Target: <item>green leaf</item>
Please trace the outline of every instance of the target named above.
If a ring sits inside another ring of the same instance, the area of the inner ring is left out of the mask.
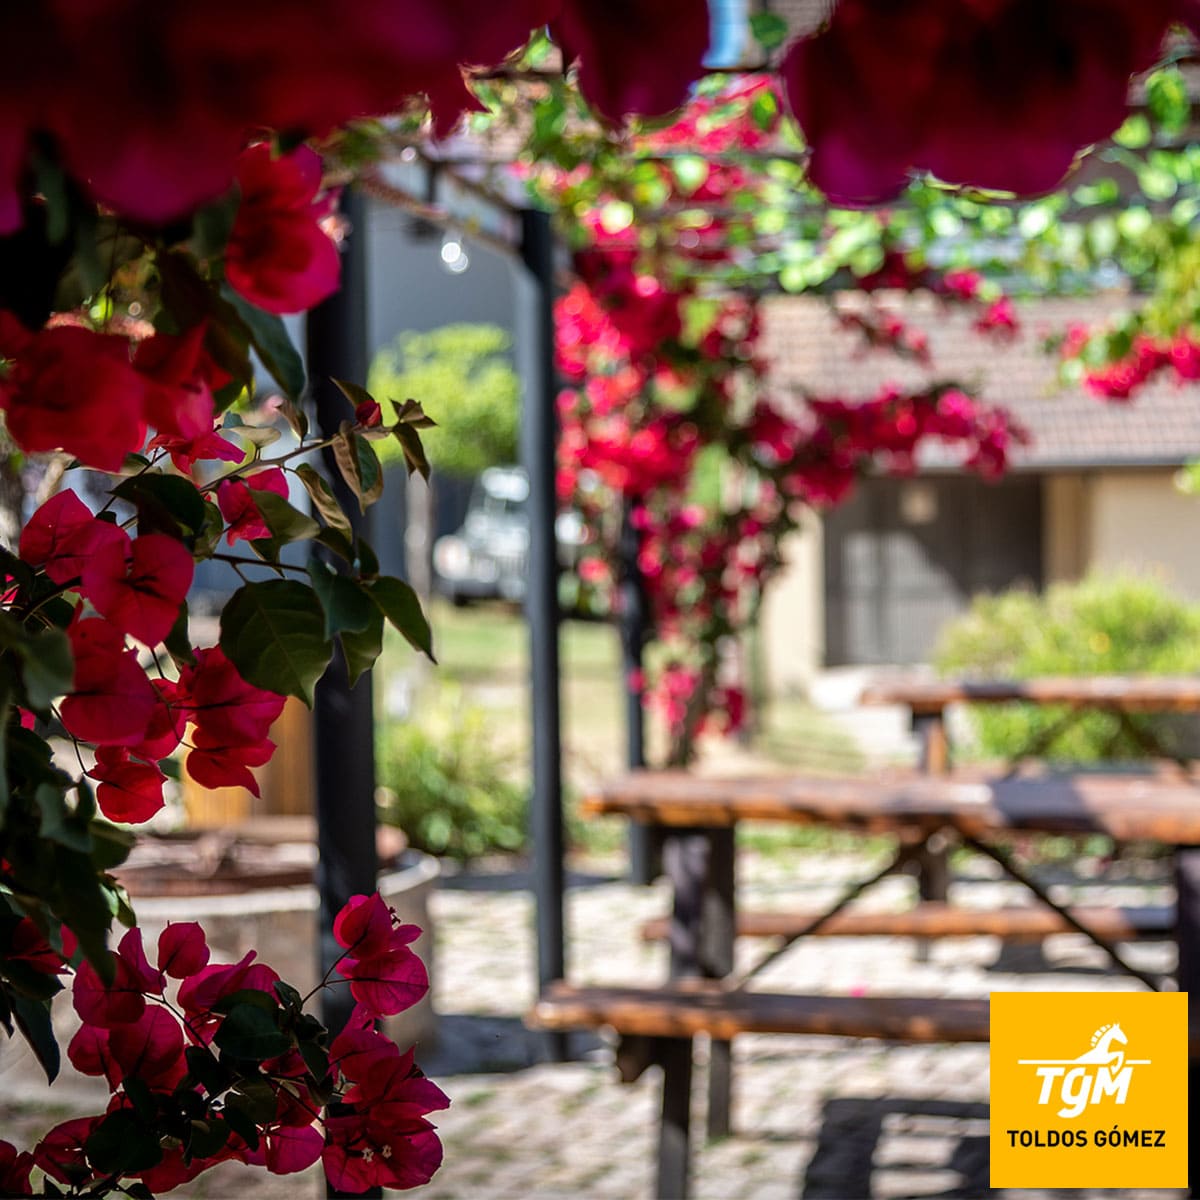
[[[89,855],[56,843],[53,848],[55,877],[58,893],[56,911],[77,936],[82,951],[103,979],[110,982],[114,971],[113,959],[108,950],[108,936],[112,922],[112,910],[109,903],[109,893],[102,883],[96,867]]]
[[[377,456],[368,441],[356,433],[349,422],[344,422],[332,441],[332,448],[335,460],[342,476],[359,501],[362,513],[382,495],[384,484],[383,472]]]
[[[353,564],[356,556],[354,544],[342,531],[332,528],[324,528],[314,539],[317,543],[325,547],[348,563]]]
[[[367,629],[378,610],[370,597],[358,582],[333,570],[324,562],[314,559],[310,564],[308,570],[313,587],[325,611],[325,631],[328,638],[343,632],[359,633]]]
[[[292,580],[273,580],[246,584],[235,593],[220,617],[220,643],[222,650],[249,684],[281,694],[297,696],[311,707],[313,690],[332,657],[333,647],[325,633],[325,610],[311,588]]]
[[[185,1057],[188,1071],[191,1078],[202,1086],[209,1097],[214,1099],[222,1094],[231,1084],[233,1077],[228,1068],[221,1063],[206,1047],[190,1046],[185,1049]]]
[[[102,1173],[115,1175],[141,1172],[162,1162],[163,1153],[156,1128],[146,1125],[133,1109],[117,1109],[106,1116],[86,1140],[85,1147],[90,1162]]]
[[[39,835],[87,855],[92,853],[93,845],[87,820],[80,821],[77,815],[68,808],[64,791],[50,784],[40,784],[35,791],[35,801],[40,814]]]
[[[341,635],[341,643],[347,666],[350,686],[355,686],[360,678],[373,667],[382,651],[384,622],[383,612],[377,608],[368,626],[360,632],[343,631]]]
[[[25,646],[20,669],[28,707],[45,712],[53,700],[69,691],[72,685],[74,667],[69,638],[59,629],[48,629],[29,638]]]
[[[768,12],[757,12],[750,15],[749,23],[751,35],[764,51],[769,53],[783,45],[788,35],[788,27],[786,19],[779,14]]]
[[[293,542],[313,539],[320,531],[321,527],[314,519],[292,506],[287,499],[273,492],[251,488],[250,492],[256,506],[272,536],[268,544],[275,553],[272,557],[277,556],[278,547]]]
[[[45,1073],[48,1082],[53,1083],[59,1072],[61,1060],[59,1046],[51,1021],[51,1002],[47,1000],[37,1000],[14,993],[9,993],[13,1017]]]
[[[252,344],[263,364],[289,400],[297,401],[304,390],[306,381],[303,362],[291,339],[281,318],[273,314],[267,313],[248,302],[226,285],[222,290],[222,297],[236,312],[247,329]]]
[[[195,664],[195,654],[191,643],[188,605],[186,601],[181,606],[180,611],[172,628],[163,643],[172,660],[180,667],[189,666]]]
[[[138,511],[139,532],[164,532],[177,537],[181,533],[192,536],[200,533],[206,522],[205,498],[191,481],[181,476],[154,472],[149,472],[125,479],[112,490],[115,495],[132,503]]]
[[[256,1005],[240,1004],[232,1009],[222,1022],[214,1038],[214,1042],[226,1056],[245,1061],[260,1062],[284,1053],[292,1046],[292,1038],[281,1031],[272,1015]],[[245,1084],[238,1089],[244,1092]]]
[[[309,495],[316,510],[332,528],[339,530],[349,536],[352,532],[352,526],[342,509],[329,485],[316,469],[309,464],[302,464],[295,470]]]
[[[415,591],[400,579],[385,576],[371,581],[365,585],[370,595],[388,620],[405,638],[414,647],[435,662],[432,645],[432,633]]]

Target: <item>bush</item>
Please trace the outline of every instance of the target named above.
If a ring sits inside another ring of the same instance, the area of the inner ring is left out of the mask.
[[[978,678],[1015,678],[1117,674],[1188,674],[1200,670],[1200,607],[1186,603],[1155,580],[1135,576],[1093,577],[1080,583],[1054,585],[1041,597],[1024,590],[976,598],[967,614],[946,628],[935,653],[935,664],[942,674]],[[1024,704],[973,707],[970,714],[983,756],[1013,758],[1065,716],[1065,710]],[[1073,724],[1045,752],[1043,757],[1080,762],[1145,758],[1145,751],[1112,714],[1093,713]],[[1196,753],[1195,720],[1164,715],[1131,719],[1172,751]]]
[[[393,723],[383,727],[378,748],[380,795],[380,819],[403,830],[412,846],[430,853],[466,860],[494,851],[512,852],[523,848],[527,835],[527,790],[512,781],[511,763],[494,751],[487,713],[464,702],[455,690],[420,723]]]

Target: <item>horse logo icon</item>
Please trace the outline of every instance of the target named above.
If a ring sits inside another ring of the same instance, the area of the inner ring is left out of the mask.
[[[1034,1066],[1042,1082],[1038,1103],[1042,1105],[1050,1104],[1056,1090],[1062,1103],[1056,1115],[1065,1118],[1079,1117],[1089,1106],[1110,1097],[1118,1104],[1124,1104],[1127,1099],[1134,1066],[1150,1064],[1150,1059],[1128,1059],[1123,1048],[1129,1040],[1120,1024],[1113,1022],[1101,1026],[1092,1034],[1090,1048],[1073,1059],[1019,1059],[1018,1064]]]

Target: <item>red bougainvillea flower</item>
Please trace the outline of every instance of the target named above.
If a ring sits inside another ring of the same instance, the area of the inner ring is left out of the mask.
[[[550,27],[567,60],[580,58],[579,87],[592,106],[608,120],[615,123],[628,114],[658,117],[683,105],[691,84],[703,74],[703,58],[709,47],[710,23],[707,0],[659,0],[651,5],[632,0],[565,0],[560,13]],[[662,52],[669,45],[669,55]]]
[[[0,358],[9,359],[7,370],[0,376],[0,407],[6,414],[7,431],[21,448],[31,453],[61,450],[74,455],[86,465],[113,472],[120,470],[127,454],[140,449],[145,438],[144,409],[144,381],[130,363],[127,339],[72,326],[60,326],[31,333],[8,313],[0,312]]]
[[[335,918],[333,933],[337,943],[345,948],[346,954],[338,963],[338,971],[351,982],[351,992],[357,1002],[378,1016],[394,1015],[416,1004],[428,991],[428,977],[423,963],[410,948],[421,932],[418,926],[401,924],[380,896],[354,896]]]
[[[81,1074],[105,1077],[114,1092],[126,1076],[134,1076],[153,1090],[170,1091],[186,1074],[183,1032],[178,1019],[164,1008],[148,1005],[135,1021],[106,1028],[84,1023],[68,1045],[68,1058]]]
[[[54,495],[36,511],[22,530],[18,548],[21,559],[34,567],[44,567],[52,581],[62,586],[80,578],[88,561],[108,545],[114,545],[123,550],[130,542],[128,535],[115,524],[96,517],[71,489],[67,489]]]
[[[80,1188],[94,1180],[98,1175],[88,1163],[85,1143],[101,1120],[101,1115],[82,1118],[76,1118],[63,1122],[51,1129],[35,1148],[33,1156],[36,1165],[59,1183],[75,1188]]]
[[[166,638],[177,620],[193,578],[194,562],[191,554],[181,542],[165,534],[145,534],[132,541],[128,549],[111,542],[93,554],[83,569],[80,589],[101,615],[117,629],[152,647]]]
[[[310,309],[338,289],[340,278],[340,261],[336,247],[319,223],[331,212],[331,198],[317,199],[321,184],[321,158],[309,147],[301,146],[287,154],[276,156],[271,146],[263,142],[246,149],[238,160],[237,179],[242,195],[227,248],[226,273],[228,284],[253,304],[271,313],[293,313]]]
[[[110,1028],[139,1021],[146,1007],[145,998],[147,994],[161,996],[165,988],[165,977],[161,972],[151,967],[146,959],[140,930],[135,928],[125,933],[116,952],[110,952],[114,973],[112,983],[106,985],[89,961],[81,961],[74,977],[72,1000],[76,1012],[85,1023],[103,1028]]]
[[[157,702],[142,738],[129,747],[130,754],[150,762],[156,762],[170,755],[180,744],[186,728],[186,715],[179,699],[178,687],[175,682],[159,678],[151,682],[157,694]]]
[[[1130,76],[1152,64],[1170,22],[1182,15],[1179,0],[1058,0],[1053,5],[1031,0],[922,0],[898,5],[885,0],[840,0],[826,29],[793,45],[782,67],[787,99],[811,146],[810,179],[837,203],[861,204],[888,200],[902,191],[911,170],[928,170],[949,181],[1033,195],[1050,190],[1062,179],[1078,151],[1110,134],[1126,116]]]
[[[339,1039],[333,1046],[335,1061],[352,1069],[355,1085],[344,1098],[354,1111],[325,1118],[328,1143],[322,1159],[328,1178],[335,1187],[358,1192],[373,1186],[409,1188],[427,1183],[440,1165],[442,1154],[440,1142],[425,1115],[447,1108],[450,1102],[443,1092],[414,1067],[412,1051],[402,1055],[395,1047],[381,1044],[352,1060],[343,1053],[345,1043]],[[358,1020],[358,1033],[366,1033]]]
[[[196,974],[209,963],[210,953],[203,928],[196,922],[169,923],[161,933],[158,942],[158,967],[165,975],[182,980]]]
[[[257,797],[261,795],[259,783],[251,768],[263,766],[272,759],[276,744],[269,739],[249,745],[230,746],[218,743],[216,739],[202,731],[197,731],[194,740],[194,748],[187,757],[186,764],[189,776],[203,787],[213,789],[223,787],[243,787]]]
[[[145,414],[148,423],[164,435],[184,440],[194,440],[212,432],[214,406],[213,391],[228,382],[230,377],[214,365],[204,349],[206,325],[201,323],[179,337],[159,333],[139,343],[133,359],[134,366],[146,381]]]
[[[20,962],[37,972],[50,975],[61,974],[69,969],[62,955],[55,951],[34,921],[27,917],[19,921],[12,932],[9,946],[4,952],[5,959],[10,962]],[[71,933],[64,926],[64,933]],[[64,940],[64,952],[68,945]]]
[[[378,401],[368,400],[357,405],[355,411],[355,417],[358,424],[368,428],[378,427],[382,422],[382,411]]]
[[[34,1156],[28,1152],[18,1152],[15,1147],[6,1141],[0,1140],[0,1195],[11,1196],[21,1196],[33,1194],[30,1181],[30,1173],[35,1164]]]
[[[148,820],[164,806],[162,790],[166,777],[157,766],[131,757],[129,751],[123,747],[102,746],[97,749],[95,766],[86,774],[98,782],[96,801],[103,815],[113,822],[135,824]]]
[[[253,491],[268,491],[285,498],[289,495],[286,477],[280,468],[272,467],[241,479],[226,480],[219,484],[217,491],[218,506],[227,524],[226,541],[231,546],[239,539],[251,540],[270,537],[270,532],[253,497]]]
[[[246,456],[246,451],[229,440],[218,430],[210,429],[195,439],[186,439],[160,434],[149,442],[148,447],[150,451],[165,449],[169,452],[173,464],[182,474],[191,474],[196,463],[202,461],[222,461],[240,463]]]
[[[160,699],[133,652],[127,649],[122,634],[102,618],[87,618],[75,622],[67,631],[75,661],[73,691],[63,700],[60,710],[63,724],[77,739],[99,745],[135,745],[143,739]]]
[[[285,697],[255,687],[244,680],[219,646],[196,649],[194,663],[180,671],[180,692],[192,720],[200,730],[226,745],[249,745],[263,740],[282,712],[286,702]]]
[[[274,984],[279,980],[278,974],[266,964],[255,962],[256,951],[249,951],[239,962],[232,964],[210,964],[200,969],[183,981],[179,989],[178,1000],[180,1006],[187,1015],[189,1030],[209,1041],[220,1025],[221,1015],[212,1011],[222,1000],[238,991],[251,990],[272,993]]]

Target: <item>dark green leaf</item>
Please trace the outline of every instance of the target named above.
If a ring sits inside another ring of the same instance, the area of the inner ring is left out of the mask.
[[[237,591],[221,613],[220,647],[246,680],[253,685],[283,695],[296,695],[311,707],[313,688],[324,672],[332,656],[333,646],[325,634],[325,612],[312,589],[292,580],[271,580],[247,584]]]
[[[178,617],[164,641],[164,646],[177,666],[181,667],[193,665],[195,661],[195,654],[191,643],[188,605],[185,601],[181,606]]]
[[[163,1154],[157,1131],[144,1123],[137,1113],[130,1109],[117,1109],[106,1116],[84,1143],[90,1162],[100,1171],[106,1174],[131,1174],[146,1170],[160,1162]]]
[[[355,383],[334,378],[332,381],[347,398],[352,406],[356,409],[363,404],[375,403],[374,397],[363,387]]]
[[[398,423],[391,430],[401,446],[409,475],[418,471],[427,481],[430,476],[430,466],[419,434],[415,426],[410,424]]]
[[[283,1053],[291,1047],[292,1039],[281,1031],[272,1015],[255,1004],[240,1004],[233,1008],[222,1022],[213,1040],[225,1056],[245,1061],[260,1062]]]
[[[270,539],[258,539],[253,542],[254,549],[267,561],[274,562],[278,560],[279,551],[283,545],[313,538],[321,531],[320,525],[310,517],[296,509],[284,498],[275,493],[263,490],[250,489],[254,502],[272,535]]]
[[[416,592],[407,584],[396,578],[383,576],[364,585],[387,619],[405,638],[412,646],[434,661],[431,630],[423,612]]]
[[[148,472],[125,479],[113,489],[114,494],[134,505],[138,511],[139,532],[164,532],[174,536],[181,534],[195,536],[205,527],[205,498],[191,481],[181,476],[154,472]]]
[[[355,559],[355,550],[353,544],[346,535],[339,530],[332,528],[325,528],[314,540],[328,549],[348,563],[353,563]]]
[[[270,1122],[277,1112],[277,1097],[274,1089],[264,1077],[252,1075],[240,1080],[233,1094],[238,1106],[259,1124]]]
[[[299,1051],[311,1076],[319,1082],[325,1079],[329,1073],[329,1057],[328,1052],[314,1042],[304,1041],[299,1044]]]
[[[307,491],[316,510],[330,526],[348,535],[352,533],[352,526],[336,499],[328,483],[310,464],[302,464],[297,468],[296,472]]]
[[[17,1024],[47,1076],[48,1082],[53,1083],[58,1074],[60,1066],[60,1050],[53,1028],[50,1015],[51,1005],[49,1000],[37,1000],[11,992],[10,999],[13,1015]]]
[[[34,797],[40,816],[39,832],[42,837],[86,854],[90,855],[94,847],[87,819],[81,820],[67,804],[65,792],[52,784],[41,784],[36,789]]]
[[[313,559],[308,569],[314,589],[325,611],[325,631],[328,638],[342,632],[360,633],[367,629],[378,610],[372,599],[358,582],[333,570],[322,561]]]
[[[210,1098],[215,1099],[228,1089],[233,1078],[227,1067],[222,1064],[208,1049],[197,1046],[190,1046],[184,1051],[189,1075],[203,1087]]]
[[[60,915],[77,936],[83,953],[105,981],[111,981],[114,970],[113,958],[108,951],[108,936],[112,920],[109,896],[91,859],[86,855],[62,845],[53,845]]]
[[[272,986],[282,1005],[292,1013],[300,1013],[303,1008],[303,998],[297,989],[284,981],[278,980]]]
[[[289,400],[297,401],[304,390],[306,381],[303,362],[291,339],[281,318],[257,308],[227,286],[222,289],[222,296],[240,317],[249,333],[251,341],[263,364]]]
[[[232,1127],[224,1120],[215,1116],[202,1120],[194,1120],[191,1124],[191,1135],[187,1142],[187,1153],[194,1158],[210,1158],[222,1149],[228,1141]]]
[[[341,643],[347,666],[350,686],[355,686],[360,678],[373,667],[382,651],[384,621],[383,612],[377,608],[367,628],[360,632],[342,632]]]
[[[133,1105],[135,1111],[143,1122],[152,1123],[157,1115],[158,1109],[154,1096],[146,1082],[135,1075],[125,1075],[123,1082],[123,1090]]]
[[[363,512],[382,495],[384,484],[383,472],[377,456],[369,442],[355,432],[349,422],[343,422],[342,427],[332,441],[332,448],[335,460],[344,480],[358,499]]]
[[[364,538],[358,538],[356,546],[356,554],[359,567],[359,577],[365,580],[377,578],[380,573],[380,565],[377,557],[371,545]]]
[[[29,638],[22,654],[21,673],[27,703],[30,708],[45,712],[55,698],[71,690],[74,666],[69,639],[59,629],[47,629]]]
[[[98,871],[108,871],[120,866],[127,858],[136,840],[135,836],[131,831],[120,828],[100,819],[93,819],[89,825],[93,846],[91,853],[91,861]]]
[[[227,1099],[222,1112],[224,1118],[230,1127],[253,1151],[259,1147],[259,1136],[257,1122],[251,1117],[235,1093]]]

